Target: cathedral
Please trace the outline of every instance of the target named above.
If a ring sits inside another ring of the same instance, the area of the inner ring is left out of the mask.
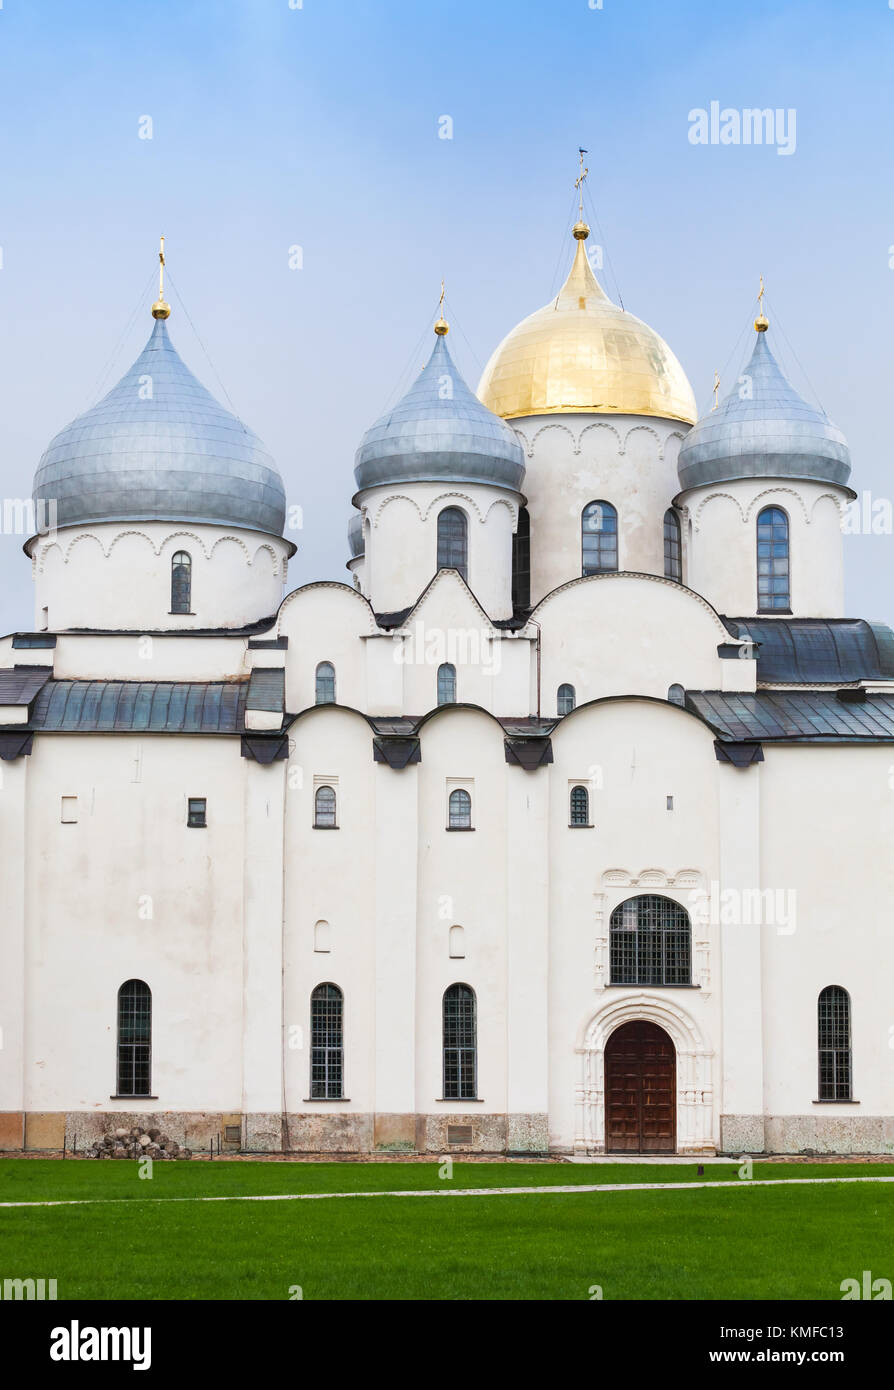
[[[749,357],[731,392],[700,419],[685,371],[661,336],[606,296],[591,268],[582,213],[568,245],[569,274],[556,298],[518,323],[494,350],[475,393],[455,369],[442,307],[426,365],[402,400],[368,428],[356,451],[345,579],[288,588],[289,532],[284,484],[260,438],[207,392],[175,350],[162,283],[147,345],[117,386],[51,440],[34,474],[33,628],[0,639],[0,961],[0,1150],[82,1150],[120,1125],[153,1124],[192,1149],[335,1154],[640,1154],[881,1153],[894,1151],[894,1013],[880,982],[894,967],[886,904],[894,895],[894,632],[843,611],[842,521],[853,497],[843,433],[792,387],[773,354],[773,328],[760,306]]]

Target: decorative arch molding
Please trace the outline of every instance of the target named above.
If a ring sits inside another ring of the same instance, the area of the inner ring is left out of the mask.
[[[701,528],[701,514],[708,503],[720,499],[731,501],[737,509],[742,523],[746,524],[747,516],[740,499],[733,494],[725,491],[712,491],[703,496],[690,513],[688,505],[684,508],[685,514],[690,515],[694,523],[694,528],[697,533]]]
[[[580,451],[580,441],[568,425],[554,421],[537,429],[530,441],[528,448],[528,458],[533,457],[536,443],[540,436],[551,431],[565,432],[571,440],[573,453],[577,455]]]
[[[263,542],[257,546],[249,561],[250,565],[254,566],[262,552],[267,552],[271,558],[272,566],[272,573],[275,577],[279,572],[279,561],[275,550],[273,546],[267,542]]]
[[[300,598],[315,590],[339,590],[354,601],[360,602],[364,606],[366,621],[366,635],[375,634],[380,632],[368,599],[359,591],[352,586],[341,582],[332,580],[311,582],[293,590],[284,597],[277,613],[274,631],[277,637],[282,635],[282,625],[283,617],[289,607]]]
[[[787,486],[779,485],[763,489],[753,496],[746,509],[745,520],[750,521],[756,510],[761,503],[768,499],[783,493],[796,499],[799,505],[806,524],[810,524],[811,518],[808,514],[807,507],[803,495],[797,490]]]
[[[620,451],[622,455],[626,454],[631,437],[636,434],[643,433],[651,435],[658,446],[657,454],[660,459],[663,455],[663,442],[660,435],[653,427],[642,424],[638,424],[630,427],[624,437],[623,443]]]
[[[242,550],[247,564],[251,564],[251,555],[248,546],[238,536],[228,533],[216,538],[207,553],[207,558],[213,558],[214,553],[218,546],[231,542],[235,542]]]
[[[409,503],[415,510],[420,520],[424,520],[424,514],[418,500],[410,494],[402,493],[391,493],[379,500],[377,505],[368,504],[363,507],[361,514],[368,522],[371,528],[375,529],[384,510],[392,503],[402,501]]]
[[[839,517],[843,519],[847,513],[848,505],[848,500],[831,492],[822,492],[814,500],[810,510],[810,520],[813,520],[820,502],[824,500],[831,500],[839,513]]]
[[[474,512],[480,522],[485,521],[490,508],[489,506],[483,513],[479,503],[471,494],[456,490],[452,490],[439,494],[427,503],[422,514],[423,520],[427,520],[434,509],[450,499],[458,499],[465,502]]]
[[[632,987],[630,991],[606,1001],[583,1022],[576,1051],[579,1060],[578,1077],[574,1098],[575,1119],[574,1150],[579,1153],[600,1154],[605,1152],[605,1051],[610,1037],[621,1024],[636,1021],[651,1022],[662,1028],[672,1040],[676,1053],[677,1153],[714,1153],[718,1140],[714,1095],[714,1050],[690,1012],[663,991]]]
[[[730,635],[720,618],[715,608],[700,594],[675,580],[662,576],[636,571],[617,570],[603,572],[570,580],[552,590],[541,599],[529,615],[531,619],[538,621],[540,612],[553,598],[574,587],[585,584],[601,583],[627,579],[635,579],[669,587],[677,593],[682,593],[701,606],[711,617],[722,641],[726,642],[730,640]],[[527,635],[527,625],[522,631]]]
[[[711,997],[711,958],[710,925],[702,906],[705,900],[704,875],[695,868],[683,868],[672,872],[661,868],[646,868],[634,874],[623,868],[611,868],[603,872],[601,888],[594,893],[595,938],[594,957],[594,988],[604,990],[610,983],[610,944],[609,929],[611,913],[626,899],[652,893],[670,897],[687,910],[692,927],[692,980],[700,987],[702,998]]]
[[[675,430],[671,430],[667,435],[661,445],[659,458],[663,461],[666,456],[667,447],[670,441],[674,439],[678,440],[681,445],[685,437],[681,431]]]

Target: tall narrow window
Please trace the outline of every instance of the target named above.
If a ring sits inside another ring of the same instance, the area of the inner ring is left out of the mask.
[[[514,610],[522,610],[530,608],[530,517],[526,506],[519,509],[517,528],[512,541],[512,601]]]
[[[589,797],[587,788],[581,784],[572,788],[570,796],[570,826],[589,826]]]
[[[450,793],[448,807],[448,828],[452,830],[471,829],[471,797],[468,791],[461,789],[455,789]]]
[[[335,702],[336,697],[335,669],[332,663],[325,661],[318,664],[315,677],[315,701],[317,705]]]
[[[604,501],[593,501],[583,509],[581,528],[582,562],[582,576],[618,570],[618,531],[617,512],[613,505]]]
[[[757,519],[758,612],[791,611],[791,602],[789,532],[789,521],[785,513],[778,507],[767,507],[761,511]]]
[[[171,614],[189,614],[191,610],[191,557],[186,551],[175,552],[172,561],[171,584]]]
[[[343,1099],[343,1020],[344,1004],[342,991],[335,984],[325,983],[314,988],[311,997],[311,1099]]]
[[[682,554],[680,520],[677,514],[673,508],[669,508],[665,513],[664,520],[664,572],[666,577],[677,582],[682,582]]]
[[[443,998],[443,1099],[477,1099],[477,1068],[476,1003],[474,991],[467,984],[454,984],[445,991]]]
[[[440,512],[437,523],[437,569],[454,568],[461,574],[464,579],[468,580],[468,546],[467,519],[463,511],[456,507],[448,507]]]
[[[123,1096],[148,1096],[151,1092],[151,990],[142,980],[130,979],[121,986],[118,993],[117,1050],[117,1094]]]
[[[610,917],[610,979],[612,984],[657,985],[682,985],[691,983],[691,923],[686,909],[676,902],[659,895],[647,894],[628,899],[615,908]]]
[[[850,1101],[852,1091],[850,996],[844,988],[833,984],[823,989],[818,998],[818,1049],[819,1099],[830,1101]]]
[[[333,787],[325,785],[316,789],[314,800],[314,828],[336,828],[336,793]]]
[[[560,715],[568,714],[574,710],[576,702],[576,694],[574,685],[563,683],[558,687],[557,696],[557,713]]]
[[[439,666],[437,678],[437,699],[438,705],[456,703],[456,672],[453,664],[445,663]]]

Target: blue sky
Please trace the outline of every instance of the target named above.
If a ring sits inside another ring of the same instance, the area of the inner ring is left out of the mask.
[[[3,407],[2,494],[27,496],[35,466],[50,436],[114,384],[146,341],[158,234],[166,234],[169,271],[199,338],[172,290],[171,338],[194,371],[265,439],[305,520],[289,582],[343,577],[354,451],[361,435],[421,367],[442,277],[446,277],[452,350],[473,388],[492,349],[510,327],[549,298],[568,262],[578,144],[589,148],[589,192],[614,269],[606,288],[668,339],[706,409],[715,367],[730,390],[746,352],[759,271],[765,275],[775,350],[800,391],[821,403],[850,440],[856,488],[883,499],[893,495],[888,428],[894,295],[894,183],[891,178],[893,13],[886,1],[721,5],[693,1],[605,0],[600,11],[584,0],[450,0],[302,0],[156,0],[150,5],[61,0],[2,0],[0,11],[0,373]],[[692,146],[687,114],[714,101],[724,106],[796,109],[797,147],[788,158],[765,146]],[[892,536],[854,536],[846,539],[848,612],[894,622]],[[32,625],[31,579],[18,535],[0,535],[0,631]],[[289,269],[289,247],[302,247],[303,269]],[[443,115],[453,118],[453,139],[437,138]],[[152,140],[138,138],[143,116],[152,117]]]

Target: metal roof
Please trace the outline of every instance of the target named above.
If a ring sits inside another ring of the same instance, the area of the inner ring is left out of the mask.
[[[117,385],[95,406],[69,424],[51,441],[36,470],[33,500],[57,504],[49,513],[57,525],[102,521],[141,520],[191,521],[242,527],[282,536],[285,520],[285,491],[277,468],[258,437],[230,412],[222,407],[184,364],[170,341],[164,320],[158,319],[142,353]]]
[[[248,681],[210,682],[132,682],[93,680],[58,680],[47,682],[37,699],[30,723],[31,729],[44,731],[209,733],[231,734],[244,732],[244,715]]]
[[[709,691],[687,691],[687,706],[700,716],[724,739],[791,742],[812,741],[840,742],[894,741],[894,696],[869,696],[857,703],[844,702],[832,691],[791,691],[744,693]]]
[[[484,406],[466,384],[452,360],[444,336],[438,336],[430,360],[405,397],[366,431],[355,457],[355,479],[359,490],[381,484],[414,481],[458,481],[484,483],[520,491],[525,474],[524,451],[514,430]]]
[[[52,675],[52,666],[17,665],[10,669],[0,670],[0,705],[29,705]]]
[[[258,711],[283,711],[285,706],[285,671],[283,667],[271,668],[255,667],[251,673],[246,704],[246,709]]]
[[[884,624],[852,619],[767,619],[739,617],[722,619],[730,631],[740,639],[750,638],[759,644],[757,656],[757,677],[761,682],[834,683],[839,684],[863,680],[894,679],[894,633]]]
[[[769,476],[826,481],[846,486],[852,468],[846,438],[821,409],[806,403],[783,374],[768,345],[766,332],[758,332],[751,358],[734,389],[717,408],[698,421],[684,439],[678,454],[678,472],[682,489],[731,479]]]

